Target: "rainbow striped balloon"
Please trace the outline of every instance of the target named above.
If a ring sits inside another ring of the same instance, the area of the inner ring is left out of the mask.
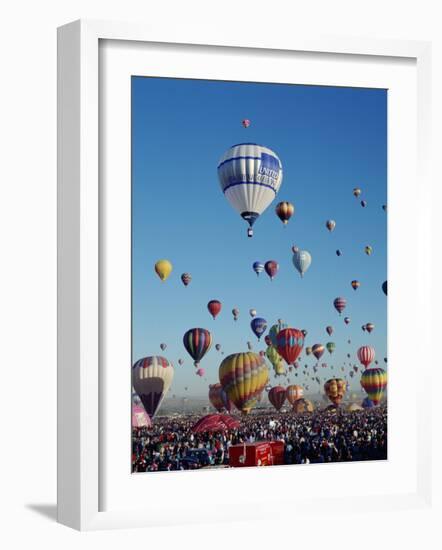
[[[374,405],[378,405],[381,400],[387,385],[387,375],[386,371],[381,368],[371,368],[364,371],[361,377],[361,385],[366,392],[368,397],[373,403]]]
[[[201,328],[193,328],[186,332],[183,337],[183,343],[188,353],[194,360],[194,364],[197,368],[199,366],[199,362],[209,350],[212,344],[212,335],[208,330]]]
[[[231,354],[223,360],[219,368],[219,379],[222,386],[228,397],[234,404],[236,408],[244,414],[248,414],[258,401],[269,379],[268,367],[263,357],[257,354],[250,352]]]

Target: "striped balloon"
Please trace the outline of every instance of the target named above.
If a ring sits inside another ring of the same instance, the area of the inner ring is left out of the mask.
[[[371,346],[363,346],[359,348],[357,352],[357,356],[361,364],[363,364],[366,369],[375,358],[375,349]]]
[[[212,342],[212,335],[208,330],[201,328],[193,328],[186,332],[183,337],[183,344],[189,354],[194,360],[194,365],[199,367],[199,362],[210,349]]]
[[[293,406],[295,402],[303,397],[303,393],[304,391],[301,385],[291,385],[287,387],[286,392],[286,396],[289,403]]]
[[[387,385],[387,375],[386,371],[381,368],[371,368],[364,371],[361,377],[361,385],[366,392],[368,397],[373,403],[374,405],[378,405],[382,398],[384,392]]]
[[[270,402],[275,408],[278,412],[282,407],[286,399],[286,389],[281,386],[275,386],[270,389],[268,394],[268,398]]]
[[[286,328],[277,333],[277,351],[285,360],[289,365],[294,364],[303,349],[304,341],[304,335],[299,329],[291,328]]]
[[[256,404],[269,380],[268,368],[263,357],[257,354],[250,352],[240,353],[230,355],[223,360],[219,368],[219,379],[222,386],[230,400],[234,403],[235,407],[244,414],[248,414]]]
[[[285,201],[278,203],[275,209],[275,211],[280,220],[282,221],[285,226],[288,222],[294,213],[294,206],[292,203]]]
[[[324,390],[326,395],[329,399],[334,405],[339,406],[343,399],[346,392],[347,387],[347,383],[342,379],[338,378],[334,378],[327,381],[324,385]]]
[[[263,263],[259,261],[255,261],[252,266],[253,269],[257,275],[258,276],[264,269],[264,265]]]
[[[235,145],[228,149],[221,159],[218,165],[218,175],[222,191],[231,205],[249,225],[248,236],[253,237],[252,227],[256,220],[272,202],[276,196],[282,183],[283,173],[281,161],[273,151],[263,146],[252,143],[243,143]]]
[[[341,297],[337,297],[334,301],[333,303],[336,310],[341,314],[344,309],[345,309],[347,302],[345,298]]]
[[[171,385],[173,379],[174,373],[173,365],[165,358],[161,356],[150,356],[141,359],[135,362],[132,369],[132,383],[135,390],[141,400],[146,411],[150,418],[154,417]]]

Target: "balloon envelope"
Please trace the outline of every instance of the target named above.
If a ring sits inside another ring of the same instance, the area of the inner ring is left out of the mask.
[[[305,273],[309,268],[311,264],[312,259],[310,253],[305,250],[299,250],[294,253],[292,260],[294,266],[296,270],[300,273],[301,277],[303,277]]]
[[[277,333],[277,351],[285,360],[289,365],[294,364],[303,349],[304,341],[304,336],[300,330],[292,328],[286,328]]]
[[[246,414],[255,406],[263,390],[267,384],[269,379],[268,368],[264,359],[260,355],[250,352],[238,353],[230,355],[223,360],[219,368],[219,379],[222,386],[229,398],[234,404],[237,409]]]
[[[256,220],[273,201],[282,183],[283,173],[281,161],[275,153],[266,147],[251,143],[245,143],[232,146],[227,150],[220,160],[218,166],[218,174],[221,188],[226,198],[231,205],[249,225],[248,235],[253,236],[252,227]]]
[[[278,412],[282,407],[286,399],[286,391],[284,387],[280,386],[275,386],[270,389],[268,394],[268,398],[270,402],[275,408]]]
[[[163,260],[158,260],[155,264],[154,268],[161,281],[165,281],[169,276],[172,271],[172,265],[170,261],[165,259],[161,259]]]
[[[193,328],[186,332],[183,337],[183,344],[189,354],[194,360],[195,366],[198,366],[199,362],[209,350],[212,344],[212,335],[208,330],[201,328]]]
[[[154,417],[171,385],[174,374],[174,370],[172,364],[165,358],[161,356],[150,356],[141,359],[135,362],[132,369],[132,383],[135,390],[142,402],[145,410],[151,419]]]

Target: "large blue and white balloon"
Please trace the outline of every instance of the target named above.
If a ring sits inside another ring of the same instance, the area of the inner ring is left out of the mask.
[[[249,237],[254,236],[252,227],[256,220],[272,202],[278,192],[282,182],[283,173],[281,161],[273,151],[265,147],[252,143],[236,144],[228,149],[220,160],[218,167],[218,175],[222,191],[231,205],[249,225],[248,232]]]
[[[293,256],[292,260],[295,268],[300,274],[302,278],[310,266],[312,260],[309,252],[304,250],[298,250]]]

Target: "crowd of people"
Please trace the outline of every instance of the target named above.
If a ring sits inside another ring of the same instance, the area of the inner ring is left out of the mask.
[[[350,412],[342,410],[333,411],[327,410],[295,415],[291,413],[261,412],[242,417],[239,428],[221,432],[193,433],[192,428],[199,417],[194,415],[188,415],[177,418],[156,418],[151,428],[134,428],[132,442],[132,464],[134,472],[183,470],[200,468],[208,466],[227,466],[229,462],[229,449],[231,445],[261,441],[279,440],[284,442],[284,464],[300,464],[387,459],[387,410],[385,406],[375,408]]]

